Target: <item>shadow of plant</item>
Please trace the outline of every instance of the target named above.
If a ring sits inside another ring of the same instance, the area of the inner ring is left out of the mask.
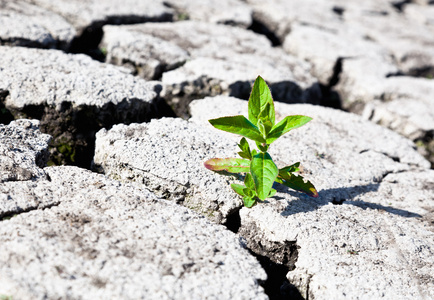
[[[281,185],[276,185],[274,188],[279,192],[284,192],[299,199],[290,201],[281,214],[283,216],[287,216],[299,213],[313,211],[324,205],[328,205],[330,202],[336,205],[340,205],[344,204],[357,206],[365,210],[368,208],[376,210],[382,210],[392,214],[398,215],[404,217],[419,218],[423,217],[421,215],[405,210],[379,204],[354,199],[359,196],[366,193],[379,191],[378,190],[380,183],[371,184],[348,187],[328,189],[320,191],[318,198],[312,198]],[[285,198],[275,196],[274,199],[280,200]]]

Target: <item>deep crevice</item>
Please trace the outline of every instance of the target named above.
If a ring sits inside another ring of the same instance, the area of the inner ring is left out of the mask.
[[[238,233],[238,231],[241,226],[241,220],[239,212],[239,209],[236,210],[236,211],[231,214],[227,216],[227,220],[226,223],[222,224],[225,226],[231,231],[235,233]]]
[[[98,47],[103,37],[103,25],[121,25],[136,24],[150,22],[169,22],[173,21],[173,15],[167,13],[155,18],[135,15],[117,16],[109,16],[103,21],[94,22],[82,30],[81,34],[73,39],[68,50],[71,53],[81,53],[86,54],[96,60],[103,62],[105,59],[105,53]]]
[[[410,0],[406,0],[402,1],[398,1],[389,3],[399,12],[402,13],[405,5],[408,4],[412,3],[412,1]]]
[[[333,6],[332,9],[333,12],[339,16],[342,17],[345,11],[345,8],[338,6]]]
[[[342,101],[340,96],[338,92],[337,92],[332,88],[339,82],[340,78],[340,74],[342,73],[343,63],[344,57],[339,57],[336,61],[333,67],[333,72],[328,84],[320,84],[321,94],[322,92],[322,97],[320,101],[321,106],[329,107],[337,109],[342,109]]]
[[[267,274],[267,280],[260,283],[270,300],[305,300],[300,293],[296,286],[290,283],[286,276],[288,272],[295,269],[295,262],[297,258],[283,259],[283,263],[277,263],[266,256],[270,254],[265,251],[259,252],[248,246],[254,244],[263,247],[262,243],[259,241],[254,241],[253,242],[247,240],[243,237],[240,238],[244,241],[242,246],[246,247],[250,254],[256,257]],[[237,234],[241,226],[241,217],[240,219],[239,208],[227,217],[227,222],[223,224],[228,229]],[[290,243],[287,245],[283,246],[284,248],[289,245],[291,256],[295,256],[298,257],[298,246],[294,243]],[[279,252],[283,248],[278,246],[275,250],[272,246],[269,250],[271,252]]]
[[[0,123],[3,124],[7,125],[8,124],[15,119],[14,118],[14,117],[10,110],[6,108],[5,104],[6,98],[9,94],[9,91],[7,90],[0,89]]]
[[[252,255],[256,257],[267,274],[267,280],[261,284],[265,292],[268,296],[270,300],[305,300],[299,291],[295,286],[290,283],[286,276],[290,270],[285,266],[271,261],[268,257],[259,255],[254,253],[250,251]]]
[[[173,117],[176,115],[162,98],[157,97],[152,104],[138,99],[125,99],[118,104],[108,103],[101,107],[89,106],[85,105],[74,107],[70,102],[63,102],[59,110],[54,107],[43,105],[36,106],[34,105],[25,107],[19,111],[12,112],[14,119],[21,118],[28,118],[40,120],[40,131],[49,134],[53,137],[50,144],[50,160],[47,165],[73,165],[87,169],[91,169],[91,164],[94,154],[96,132],[103,128],[110,129],[113,125],[121,123],[125,124],[149,122],[152,118]]]
[[[282,44],[282,42],[278,36],[269,28],[262,22],[257,19],[254,16],[253,19],[252,23],[247,29],[259,34],[266,36],[270,41],[274,47],[283,45]]]

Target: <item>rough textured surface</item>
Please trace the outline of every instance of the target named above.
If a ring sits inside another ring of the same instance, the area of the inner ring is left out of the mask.
[[[273,0],[265,2],[260,0],[246,0],[253,7],[254,19],[271,31],[279,43],[283,42],[286,36],[290,31],[293,24],[297,22],[299,23],[303,23],[322,28],[325,30],[332,30],[340,27],[342,23],[338,15],[333,10],[334,5],[333,1],[324,1],[306,0],[301,2],[295,1],[277,0]]]
[[[356,116],[334,110],[306,105],[290,105],[275,103],[278,119],[290,114],[303,114],[315,118],[309,124],[286,135],[271,146],[270,153],[279,167],[301,160],[302,172],[318,188],[320,197],[313,199],[276,184],[277,195],[251,209],[242,208],[240,212],[241,227],[238,233],[247,239],[247,244],[254,252],[271,257],[275,261],[287,265],[292,271],[287,274],[290,282],[298,287],[303,297],[311,299],[373,299],[382,297],[386,299],[426,299],[432,297],[433,285],[432,271],[434,267],[433,250],[434,231],[433,222],[434,200],[432,193],[434,186],[434,171],[427,169],[430,165],[414,149],[412,143],[385,129],[367,122]],[[247,111],[247,102],[221,98],[195,101],[191,104],[192,121],[205,126],[205,120],[218,116],[239,113]]]
[[[99,27],[104,24],[110,24],[135,23],[149,21],[166,21],[171,20],[173,14],[173,10],[165,6],[162,1],[125,0],[106,0],[102,1],[94,0],[61,0],[57,1],[45,0],[26,0],[39,6],[57,13],[63,17],[75,27],[79,34],[83,33],[84,28]]]
[[[362,13],[345,15],[346,24],[359,30],[365,36],[388,49],[392,52],[400,70],[406,74],[420,76],[424,76],[431,73],[434,69],[434,43],[432,39],[434,29],[421,25],[416,22],[411,22],[404,18],[399,13],[393,12],[388,12],[387,14],[377,15],[364,14]]]
[[[182,103],[181,107],[185,107],[186,102],[181,98],[187,94],[191,100],[192,95],[198,98],[208,95],[214,96],[220,94],[237,97],[244,99],[248,99],[252,85],[256,77],[261,73],[270,85],[274,98],[280,101],[291,103],[304,102],[315,103],[319,102],[321,93],[319,87],[315,81],[305,82],[297,81],[291,69],[297,66],[297,62],[292,66],[282,64],[282,61],[277,61],[268,57],[263,57],[258,61],[258,56],[244,54],[246,55],[232,55],[232,61],[219,59],[207,58],[199,58],[191,60],[181,67],[175,70],[164,73],[162,77],[162,82],[164,86],[163,96],[172,98],[171,102],[175,105]]]
[[[0,182],[17,181],[29,180],[39,178],[45,178],[45,173],[41,168],[46,164],[49,155],[48,148],[48,144],[51,138],[50,136],[40,132],[38,127],[39,123],[37,120],[16,120],[7,125],[0,124]],[[2,214],[3,209],[0,209],[0,214]]]
[[[15,118],[24,117],[41,119],[41,131],[51,134],[54,138],[53,143],[56,163],[75,163],[79,165],[89,167],[90,159],[76,154],[85,152],[92,155],[88,149],[93,143],[95,132],[104,126],[110,126],[114,123],[121,122],[130,123],[134,121],[142,122],[158,115],[160,102],[158,96],[159,83],[153,82],[147,82],[131,75],[124,69],[110,65],[97,62],[84,55],[68,55],[56,50],[45,50],[21,48],[0,47],[0,63],[1,67],[0,78],[0,96],[5,108],[10,111]]]
[[[35,183],[37,193],[46,193],[48,197],[53,190],[58,204],[49,209],[32,211],[1,221],[0,232],[1,247],[0,254],[0,295],[12,295],[14,299],[43,299],[64,298],[83,299],[112,298],[135,299],[139,298],[166,299],[268,299],[259,285],[267,277],[258,262],[245,250],[237,237],[219,225],[213,224],[187,209],[160,199],[143,189],[111,180],[103,176],[74,167],[51,167],[45,169],[52,182],[42,180]],[[13,198],[21,196],[19,189],[12,189],[5,194]]]
[[[256,265],[244,268],[205,247],[222,236],[188,230],[167,240],[160,237],[191,226],[208,229],[209,223],[175,204],[156,199],[147,190],[190,207],[236,232],[240,235],[233,248],[222,243],[216,249],[227,248],[237,254],[241,242],[257,254],[270,279],[261,284],[270,298],[292,298],[291,283],[298,287],[305,299],[429,299],[433,298],[433,173],[415,148],[434,164],[433,122],[434,30],[432,0],[395,1],[315,0],[294,1],[226,0],[222,1],[140,0],[0,0],[0,123],[8,124],[15,118],[38,118],[41,131],[53,134],[49,164],[72,164],[88,168],[94,155],[95,132],[118,123],[141,123],[100,132],[99,168],[119,180],[136,182],[121,184],[76,168],[46,168],[48,137],[39,133],[36,121],[23,121],[0,127],[0,170],[0,297],[23,298],[140,298],[143,292],[147,298],[176,298],[173,293],[183,298],[261,298],[265,297],[258,283],[264,279]],[[238,137],[214,129],[205,121],[212,117],[247,112],[247,103],[224,96],[203,99],[192,104],[190,121],[169,119],[143,124],[152,118],[174,115],[161,96],[177,111],[177,116],[189,117],[188,103],[212,95],[235,95],[246,100],[255,76],[262,75],[272,89],[275,101],[314,103],[352,111],[361,117],[318,107],[276,105],[279,115],[299,113],[314,116],[314,121],[272,144],[271,153],[280,167],[301,160],[303,174],[319,188],[320,198],[312,199],[277,185],[277,195],[250,210],[241,207],[241,200],[228,186],[243,177],[226,176],[205,170],[202,162],[211,157],[236,156]],[[97,60],[126,67],[122,68],[98,63],[82,55],[70,55],[45,48],[55,48],[72,53],[84,53]],[[159,238],[149,239],[160,251],[148,249],[145,240],[155,231]],[[394,133],[372,125],[373,121],[413,140],[415,144]],[[186,250],[197,237],[208,239],[197,244],[201,249]],[[188,217],[187,224],[178,221],[178,213]],[[191,259],[193,253],[213,259]],[[288,269],[290,282],[283,282]],[[19,47],[44,48],[38,51]],[[164,84],[145,80],[161,80]],[[194,282],[203,282],[206,289]]]
[[[104,32],[117,31],[116,28],[121,32],[128,32],[131,34],[139,34],[158,38],[174,44],[188,52],[193,57],[208,57],[225,58],[229,59],[234,53],[239,54],[247,53],[264,55],[267,54],[272,55],[279,50],[273,50],[270,41],[264,36],[241,28],[219,24],[214,24],[203,21],[194,21],[190,20],[188,21],[169,23],[148,23],[131,25],[113,26],[104,27]],[[107,41],[113,40],[115,42],[120,40],[120,36],[108,36]]]
[[[132,30],[128,30],[128,26],[112,26],[108,25],[103,27],[104,33],[104,37],[100,45],[107,50],[106,62],[130,68],[134,74],[147,79],[158,79],[164,71],[173,69],[184,63],[189,57],[187,52],[174,44],[161,39]]]
[[[324,85],[333,84],[333,80],[337,80],[337,65],[341,59],[345,59],[364,58],[375,63],[375,69],[378,73],[385,68],[384,78],[387,74],[397,73],[398,69],[393,63],[392,54],[385,48],[372,41],[366,39],[356,30],[342,26],[342,28],[330,31],[307,24],[301,25],[297,23],[291,27],[291,32],[285,38],[283,48],[291,54],[309,61],[312,65],[312,74],[321,81]]]
[[[64,19],[58,15],[34,5],[20,1],[0,0],[0,44],[7,45],[48,48],[57,48],[66,49],[76,33],[73,27]]]
[[[217,155],[230,156],[236,146],[236,140],[224,141],[224,137],[216,135],[211,131],[181,119],[165,118],[158,120],[153,120],[149,123],[125,125],[116,125],[108,131],[103,129],[96,134],[96,146],[94,160],[94,167],[108,176],[123,181],[134,181],[143,184],[157,195],[180,203],[206,216],[217,223],[224,223],[229,215],[241,206],[241,200],[237,198],[227,182],[234,182],[235,178],[226,177],[211,173],[202,166],[204,161]]]
[[[9,95],[4,102],[7,108],[21,109],[27,106],[47,105],[59,109],[66,101],[76,107],[85,105],[102,108],[110,103],[116,105],[125,100],[139,99],[146,103],[150,102],[157,96],[153,89],[155,84],[146,82],[129,75],[126,70],[107,64],[101,64],[84,55],[73,55],[54,50],[45,50],[21,48],[0,47],[0,63],[2,67],[0,75],[0,89],[9,91]]]
[[[434,266],[433,253],[433,231],[418,220],[418,216],[403,210],[397,210],[389,206],[385,207],[364,202],[368,197],[347,202],[343,205],[334,205],[330,203],[304,200],[298,200],[290,196],[283,196],[278,193],[279,200],[271,199],[266,205],[259,205],[250,210],[242,209],[240,213],[242,222],[240,233],[250,237],[249,233],[250,228],[256,228],[254,243],[265,247],[270,243],[296,241],[298,248],[298,259],[295,265],[295,270],[288,273],[288,280],[299,288],[305,298],[314,299],[429,299],[433,297],[433,283],[432,270]],[[432,170],[427,179],[433,176]],[[426,189],[425,195],[430,195]],[[433,203],[431,198],[427,203]],[[308,202],[303,204],[299,201]],[[407,181],[402,183],[408,185]]]
[[[318,103],[322,95],[317,82],[310,74],[310,64],[286,54],[282,49],[273,48],[270,42],[263,36],[235,27],[196,21],[185,21],[174,23],[150,23],[118,27],[108,26],[104,29],[107,35],[103,41],[108,53],[107,60],[117,64],[131,66],[135,72],[148,78],[157,78],[162,75],[162,81],[164,86],[163,95],[178,114],[183,117],[187,116],[187,108],[191,99],[214,95],[224,94],[247,99],[249,95],[252,83],[259,73],[269,82],[274,96],[276,100],[290,103],[297,102]],[[171,71],[162,72],[181,65],[183,66]],[[155,45],[159,46],[159,51],[154,51]]]
[[[252,11],[251,7],[245,4],[244,1],[238,0],[225,0],[217,2],[210,0],[191,0],[187,1],[179,0],[168,0],[164,2],[178,12],[177,18],[181,20],[186,19],[198,20],[213,23],[218,23],[238,26],[246,28],[250,26],[252,22]]]

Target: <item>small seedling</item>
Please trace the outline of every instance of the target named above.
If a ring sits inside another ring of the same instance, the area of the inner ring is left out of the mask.
[[[269,88],[263,79],[259,75],[253,86],[248,103],[248,119],[241,115],[224,117],[208,120],[215,128],[243,136],[238,146],[242,150],[238,153],[241,158],[214,158],[207,160],[204,164],[206,168],[215,171],[226,171],[232,173],[246,173],[244,185],[236,184],[231,185],[232,189],[242,197],[246,207],[252,207],[259,200],[263,201],[267,198],[272,197],[277,191],[272,188],[274,181],[313,197],[317,197],[318,193],[312,183],[305,181],[302,176],[293,174],[300,171],[299,162],[280,169],[276,166],[268,152],[269,146],[282,135],[309,122],[312,118],[300,115],[288,116],[275,125],[275,116],[274,103]],[[254,141],[258,149],[251,150],[246,138]]]

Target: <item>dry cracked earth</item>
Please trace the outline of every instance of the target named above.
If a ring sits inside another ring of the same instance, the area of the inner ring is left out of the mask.
[[[430,299],[434,297],[434,1],[425,0],[345,0],[269,0],[180,1],[106,0],[0,0],[0,299]],[[206,120],[219,116],[245,114],[252,83],[259,74],[267,81],[276,103],[276,118],[299,113],[314,117],[312,122],[282,138],[270,151],[278,167],[300,160],[303,174],[315,184],[320,196],[314,199],[276,184],[277,195],[247,210],[228,184],[241,181],[240,177],[219,175],[202,167],[206,158],[235,156],[238,138],[212,129]]]

